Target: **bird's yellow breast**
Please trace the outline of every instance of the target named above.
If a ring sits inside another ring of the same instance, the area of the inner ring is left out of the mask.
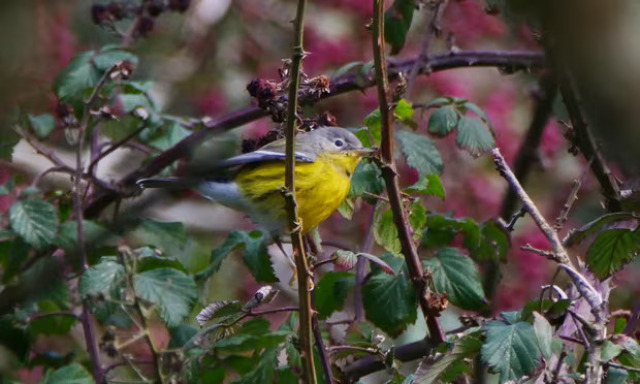
[[[312,163],[297,163],[295,170],[296,201],[298,205],[298,212],[301,219],[303,232],[307,232],[316,227],[333,213],[347,196],[350,186],[350,179],[360,158],[352,155],[331,153],[321,155]],[[284,176],[285,168],[283,162],[266,162],[242,168],[236,176],[236,183],[244,195],[260,213],[252,216],[255,220],[257,216],[268,218],[270,222],[286,222],[286,215],[283,198],[280,189],[285,185]]]

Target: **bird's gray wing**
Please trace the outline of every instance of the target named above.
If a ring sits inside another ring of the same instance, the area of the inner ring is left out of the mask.
[[[285,154],[278,151],[273,151],[266,149],[262,149],[256,151],[244,154],[223,160],[215,165],[220,168],[233,167],[253,163],[276,160],[285,161]],[[297,152],[295,154],[296,161],[311,163],[315,162],[316,158],[312,155],[308,155]]]

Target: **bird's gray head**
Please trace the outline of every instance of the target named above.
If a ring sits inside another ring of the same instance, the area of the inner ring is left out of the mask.
[[[306,133],[299,134],[298,141],[302,146],[307,147],[314,148],[315,152],[349,152],[357,154],[365,154],[373,151],[368,148],[364,148],[358,138],[345,128],[337,127],[319,127],[313,131]]]

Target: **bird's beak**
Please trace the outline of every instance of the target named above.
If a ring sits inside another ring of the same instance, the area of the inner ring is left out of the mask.
[[[361,156],[365,156],[373,153],[377,151],[377,148],[357,148],[359,149],[355,149],[351,150],[353,153]]]

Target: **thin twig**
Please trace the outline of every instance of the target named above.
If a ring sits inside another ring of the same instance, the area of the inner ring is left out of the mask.
[[[407,83],[406,95],[410,96],[414,86],[420,67],[424,66],[429,61],[428,52],[431,40],[433,36],[439,37],[441,33],[440,21],[444,12],[444,10],[449,0],[438,0],[431,6],[432,12],[432,16],[429,22],[426,33],[423,40],[418,58],[411,69]]]
[[[180,158],[189,154],[193,148],[214,134],[240,126],[268,115],[268,112],[261,109],[257,106],[248,106],[204,123],[204,128],[197,130],[147,163],[127,175],[118,182],[118,190],[104,190],[97,193],[87,205],[85,217],[94,217],[98,215],[109,205],[113,202],[124,197],[131,196],[138,190],[133,187],[138,179],[155,175]],[[525,70],[540,68],[544,65],[544,57],[540,52],[530,51],[464,51],[453,54],[449,53],[430,56],[428,65],[420,68],[419,73],[423,74],[461,67],[506,67]],[[301,104],[310,105],[324,98],[333,97],[352,91],[361,90],[375,85],[375,77],[370,75],[346,74],[331,80],[331,89],[329,94],[324,94],[317,98],[302,99]],[[388,75],[390,80],[396,79],[399,73],[409,71],[413,66],[417,58],[393,62]]]
[[[437,345],[445,340],[445,335],[438,318],[434,316],[425,294],[426,282],[423,275],[422,265],[415,246],[401,196],[401,192],[394,162],[394,151],[393,147],[394,141],[393,120],[388,99],[389,91],[387,68],[384,52],[384,0],[374,0],[374,13],[372,31],[374,66],[377,79],[378,98],[380,106],[382,129],[381,151],[382,163],[382,172],[385,182],[395,225],[398,231],[398,235],[401,245],[401,250],[407,263],[409,274],[428,327],[430,336]]]
[[[73,186],[73,210],[77,226],[77,245],[81,258],[82,272],[89,268],[86,244],[84,222],[84,212],[82,195],[81,190],[81,181],[84,173],[82,153],[85,139],[89,126],[92,108],[97,100],[104,85],[105,85],[111,74],[118,66],[114,65],[105,72],[94,87],[91,94],[84,104],[84,109],[79,128],[79,136],[76,148],[76,155],[75,174]],[[103,383],[104,371],[101,363],[99,350],[96,344],[95,333],[92,316],[90,312],[88,300],[82,300],[82,310],[81,319],[85,341],[90,359],[92,363],[94,381],[97,383]]]
[[[609,367],[611,367],[625,370],[631,372],[640,373],[640,369],[619,364],[611,362],[606,362],[602,361],[601,363],[606,365]]]
[[[298,0],[294,25],[294,40],[289,77],[289,87],[285,135],[286,139],[285,148],[285,189],[284,194],[289,228],[291,235],[292,249],[296,266],[299,306],[299,337],[303,370],[302,381],[306,384],[312,384],[317,383],[313,349],[313,329],[312,322],[313,312],[311,294],[308,284],[314,280],[308,264],[302,234],[302,226],[305,224],[300,222],[295,196],[295,137],[297,125],[298,91],[301,71],[300,67],[304,55],[303,44],[304,16],[306,5],[306,0]]]
[[[603,194],[607,202],[607,209],[611,212],[619,211],[622,209],[620,201],[620,190],[618,182],[611,172],[596,145],[580,106],[579,94],[577,93],[572,74],[566,69],[560,78],[560,90],[571,121],[572,128],[574,132],[574,144],[580,151],[585,159],[589,161],[593,172],[603,190]]]
[[[587,167],[582,173],[579,178],[576,178],[573,182],[572,188],[566,201],[561,212],[555,220],[554,223],[554,227],[557,231],[561,230],[564,224],[568,219],[569,213],[573,205],[578,198],[578,193],[582,185],[582,181],[583,181],[594,158],[592,158],[589,162]]]

